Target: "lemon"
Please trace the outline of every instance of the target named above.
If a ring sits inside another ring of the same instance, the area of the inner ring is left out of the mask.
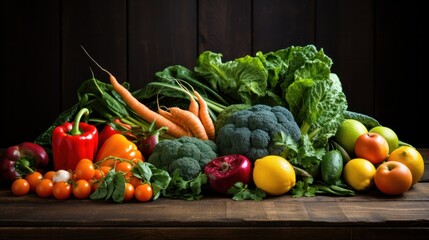
[[[389,153],[398,148],[399,142],[398,136],[397,135],[391,128],[383,126],[376,126],[369,130],[369,132],[372,132],[377,133],[381,135],[385,138],[388,143],[389,147]]]
[[[354,119],[345,119],[341,124],[337,130],[336,134],[334,137],[335,141],[345,149],[350,156],[354,156],[354,145],[356,141],[357,138],[361,135],[368,132],[368,131],[365,125],[359,121]]]
[[[397,161],[402,163],[406,165],[410,170],[412,174],[413,178],[413,180],[412,185],[416,184],[422,177],[424,173],[424,161],[422,156],[418,150],[413,147],[409,146],[401,146],[394,150],[389,156],[387,160],[388,161]]]
[[[296,181],[296,177],[294,169],[292,165],[284,158],[280,156],[270,155],[261,158],[256,160],[254,164],[253,175],[253,179],[256,186],[267,193],[271,195],[281,195],[287,193],[291,188],[295,186]]]
[[[376,171],[375,166],[368,160],[361,158],[355,158],[347,162],[343,169],[343,173],[344,179],[349,186],[358,191],[363,191],[367,190],[373,186],[374,182],[374,178]]]

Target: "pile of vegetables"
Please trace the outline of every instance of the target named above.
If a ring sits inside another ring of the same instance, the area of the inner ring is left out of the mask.
[[[178,65],[170,66],[155,74],[155,80],[133,92],[127,82],[120,84],[113,75],[95,62],[109,77],[109,83],[98,80],[93,76],[81,84],[77,92],[79,102],[59,115],[49,128],[34,141],[51,153],[53,146],[52,138],[55,129],[65,123],[72,121],[81,109],[87,109],[88,113],[81,120],[97,127],[101,133],[106,127],[111,134],[123,134],[143,152],[144,145],[151,148],[141,156],[151,167],[139,164],[138,170],[134,171],[136,176],[144,177],[145,171],[152,172],[161,171],[160,175],[166,180],[157,191],[157,197],[161,194],[166,197],[197,199],[201,198],[207,182],[203,169],[209,161],[223,155],[240,154],[253,161],[269,154],[276,154],[288,159],[300,177],[292,191],[293,196],[313,196],[319,193],[342,195],[354,195],[353,191],[340,181],[333,181],[326,185],[315,182],[324,156],[335,148],[330,141],[346,115],[351,116],[353,112],[347,111],[347,101],[338,76],[331,72],[332,61],[324,52],[313,45],[293,46],[273,52],[258,52],[253,56],[246,56],[229,61],[222,61],[222,54],[206,51],[200,54],[193,69]],[[240,193],[241,198],[261,199],[260,191],[244,184],[236,184],[234,192]],[[105,185],[104,193],[97,192],[95,199],[107,198],[109,186]],[[113,181],[117,177],[109,174],[109,181]],[[103,137],[98,147],[100,148],[107,137]],[[165,177],[167,171],[171,178]]]

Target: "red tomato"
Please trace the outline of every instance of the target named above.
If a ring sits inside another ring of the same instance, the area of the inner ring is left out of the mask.
[[[88,181],[94,176],[95,172],[94,166],[92,161],[89,159],[83,158],[85,159],[81,159],[77,164],[75,170],[75,178],[76,180],[83,179]]]
[[[134,176],[131,176],[129,179],[129,183],[131,183],[135,188],[140,185],[143,184],[143,181],[140,179]]]
[[[55,176],[55,171],[50,171],[46,172],[43,176],[43,178],[47,179],[51,179],[52,181],[54,174]]]
[[[383,193],[389,195],[399,195],[404,193],[409,190],[412,185],[413,178],[411,172],[408,167],[404,164],[400,162],[396,161],[389,161],[383,163],[378,166],[374,178],[374,182],[377,188]]]
[[[52,188],[52,194],[54,197],[55,198],[61,200],[65,199],[70,198],[72,191],[71,185],[68,182],[61,181],[54,183],[54,184]]]
[[[39,197],[50,197],[52,194],[53,188],[53,184],[52,180],[48,179],[41,179],[36,185],[35,191]]]
[[[73,184],[72,189],[73,196],[79,199],[85,199],[89,197],[92,191],[92,188],[90,184],[87,180],[81,179],[77,181]]]
[[[140,185],[135,188],[135,197],[138,201],[145,202],[149,201],[152,199],[153,195],[153,190],[150,184],[146,183]]]
[[[18,179],[17,179],[12,183],[11,190],[13,194],[19,196],[26,195],[29,191],[30,190],[30,186],[27,180],[20,178]]]
[[[130,183],[126,182],[128,183],[125,183],[124,201],[125,203],[125,201],[129,201],[133,199],[135,194],[135,190],[134,186]]]
[[[93,178],[98,180],[104,177],[105,175],[103,171],[100,169],[99,168],[95,169],[95,170]]]
[[[35,192],[37,183],[41,180],[43,179],[43,175],[39,172],[36,171],[36,172],[31,173],[27,175],[26,174],[25,181],[26,179],[30,186],[30,191]]]
[[[125,177],[125,178],[129,180],[130,176],[131,178],[132,173],[131,171],[133,167],[133,164],[129,162],[125,161],[121,162],[118,162],[115,167],[115,171],[118,172],[123,172]]]

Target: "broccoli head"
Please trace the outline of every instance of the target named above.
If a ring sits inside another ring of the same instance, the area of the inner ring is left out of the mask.
[[[271,106],[259,104],[246,109],[235,112],[229,117],[226,125],[219,129],[217,134],[216,141],[220,155],[236,154],[240,154],[244,155],[254,162],[255,160],[270,154],[280,154],[284,147],[276,146],[272,138],[281,132],[292,137],[295,141],[299,141],[301,137],[300,129],[290,111],[284,107],[280,106]]]
[[[196,177],[203,171],[203,167],[210,161],[218,156],[217,151],[217,146],[212,140],[203,140],[193,137],[184,136],[180,138],[162,140],[156,145],[152,154],[147,161],[156,167],[168,171],[171,175],[177,168],[181,177],[185,180],[189,180]]]

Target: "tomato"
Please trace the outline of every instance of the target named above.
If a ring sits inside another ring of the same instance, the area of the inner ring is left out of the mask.
[[[81,179],[75,182],[72,187],[72,192],[73,196],[79,199],[85,199],[89,197],[92,191],[92,188],[90,184],[87,180]]]
[[[135,188],[139,185],[143,184],[143,181],[140,179],[134,176],[131,176],[129,179],[129,183],[131,183]]]
[[[25,181],[26,179],[30,186],[30,191],[35,192],[36,186],[39,181],[43,179],[43,175],[39,172],[35,171],[36,172],[31,173],[27,175],[26,174]]]
[[[131,171],[133,167],[133,164],[129,162],[125,161],[117,163],[115,167],[115,171],[117,172],[121,171],[122,172],[127,173]]]
[[[37,184],[35,190],[38,196],[43,197],[49,197],[52,195],[53,187],[53,181],[49,179],[41,179]]]
[[[62,181],[54,183],[54,184],[52,188],[52,194],[54,197],[55,198],[61,200],[65,199],[70,198],[72,191],[71,185],[67,182]]]
[[[94,174],[93,178],[98,180],[104,177],[105,175],[103,171],[100,169],[98,168],[94,170]]]
[[[124,202],[125,201],[129,201],[133,199],[135,194],[135,190],[134,186],[130,183],[125,183]]]
[[[388,161],[383,163],[378,166],[374,177],[374,181],[377,188],[383,193],[389,195],[400,195],[404,193],[410,189],[412,185],[413,180],[413,176],[409,168],[404,164],[400,162],[396,161]]]
[[[13,194],[19,196],[26,195],[30,190],[30,186],[27,180],[20,178],[18,179],[17,179],[12,183],[11,190]]]
[[[132,173],[131,171],[133,167],[133,164],[129,162],[125,161],[124,161],[116,164],[115,169],[116,172],[123,172],[126,179],[129,179],[131,177]]]
[[[135,188],[135,193],[134,195],[137,200],[142,202],[146,202],[151,200],[153,196],[153,190],[150,184],[146,183],[140,185]]]
[[[49,171],[47,172],[43,175],[44,180],[45,179],[51,179],[52,181],[54,174],[55,176],[55,171]]]
[[[101,181],[102,180],[98,179],[93,178],[88,181],[91,187],[91,192],[93,192],[97,189],[99,184]]]
[[[112,168],[111,166],[107,166],[103,165],[98,168],[99,169],[103,172],[104,176],[106,176]]]
[[[81,159],[77,164],[74,173],[75,171],[75,178],[76,180],[83,179],[88,181],[89,180],[94,176],[95,172],[94,166],[92,161],[90,159],[84,158],[85,159]]]

